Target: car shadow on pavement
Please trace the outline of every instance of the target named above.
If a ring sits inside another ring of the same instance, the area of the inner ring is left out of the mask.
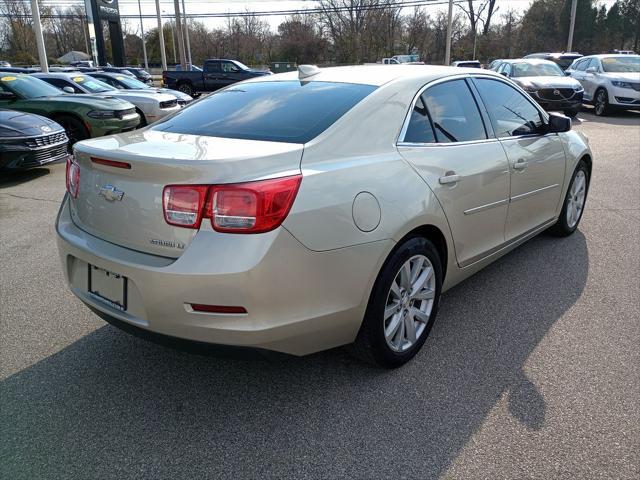
[[[144,342],[109,326],[101,327],[68,347],[1,382],[0,447],[5,478],[199,478],[208,477],[265,478],[434,478],[444,473],[501,398],[507,398],[508,411],[524,428],[538,430],[545,424],[545,399],[526,374],[525,361],[558,319],[578,300],[586,284],[589,262],[585,237],[578,231],[573,236],[561,239],[540,235],[444,295],[438,321],[422,352],[410,363],[398,370],[382,370],[356,362],[342,348],[305,357],[274,361],[223,359],[191,355]]]
[[[13,172],[0,172],[0,189],[17,186],[21,184],[49,174],[50,170],[48,168],[40,167],[23,171]]]

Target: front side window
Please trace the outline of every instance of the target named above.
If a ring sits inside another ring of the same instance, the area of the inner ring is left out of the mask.
[[[81,86],[89,92],[92,93],[101,93],[109,91],[113,91],[117,90],[117,89],[99,80],[86,76],[76,76],[71,78],[71,80]]]
[[[464,80],[455,80],[441,83],[427,89],[421,97],[430,117],[437,143],[445,143],[481,140],[487,138],[483,122],[474,98],[469,88]]]
[[[526,97],[514,88],[501,81],[482,78],[477,78],[475,82],[485,105],[489,113],[495,134],[499,138],[535,134],[539,132],[543,124],[542,118],[539,112]]]
[[[237,84],[212,94],[174,115],[167,117],[151,128],[158,131],[186,134],[230,138],[293,143],[306,143],[324,131],[359,102],[376,89],[373,85],[326,82],[270,81],[241,84]]]
[[[205,63],[204,68],[205,72],[220,72],[221,70],[221,65],[220,67],[221,62],[217,61],[215,62],[211,62]]]
[[[222,65],[222,71],[226,73],[238,72],[241,69],[235,65],[231,62],[222,62],[221,67]]]

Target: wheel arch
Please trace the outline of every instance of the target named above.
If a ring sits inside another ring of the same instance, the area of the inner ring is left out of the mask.
[[[580,158],[580,161],[584,161],[587,167],[589,175],[589,179],[591,178],[592,174],[592,158],[590,154],[586,153]]]
[[[406,234],[397,244],[398,247],[403,244],[409,238],[418,236],[425,238],[433,243],[437,250],[442,262],[443,282],[446,277],[448,264],[449,247],[445,236],[441,229],[432,224],[424,224],[415,228]]]

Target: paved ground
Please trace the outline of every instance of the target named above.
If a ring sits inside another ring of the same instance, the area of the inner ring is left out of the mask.
[[[64,188],[63,164],[5,180],[0,187],[0,319],[0,477],[9,479],[66,478],[387,478],[640,478],[640,276],[640,114],[626,114],[602,120],[585,113],[576,128],[589,134],[596,159],[592,188],[580,231],[565,240],[541,235],[445,295],[437,324],[421,353],[405,368],[385,372],[355,362],[341,350],[286,361],[238,360],[192,356],[141,341],[108,326],[82,306],[65,288],[54,241],[53,223]]]

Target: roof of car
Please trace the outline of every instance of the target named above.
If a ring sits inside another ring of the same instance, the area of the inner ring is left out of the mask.
[[[513,59],[503,60],[503,63],[507,63],[516,64],[520,63],[535,64],[549,64],[558,65],[554,62],[549,60],[538,58],[522,58],[520,59]]]
[[[448,66],[420,65],[366,65],[320,68],[318,73],[303,79],[307,81],[317,81],[343,83],[350,83],[380,86],[400,78],[405,79],[415,78],[427,81],[438,78],[466,73],[478,74],[478,68],[464,68]],[[278,74],[258,77],[248,81],[272,81],[299,80],[298,71],[294,71]],[[494,72],[483,69],[482,73],[494,74]]]
[[[593,55],[589,55],[581,58],[609,58],[614,57],[627,58],[640,57],[640,55],[634,54],[597,54]]]

